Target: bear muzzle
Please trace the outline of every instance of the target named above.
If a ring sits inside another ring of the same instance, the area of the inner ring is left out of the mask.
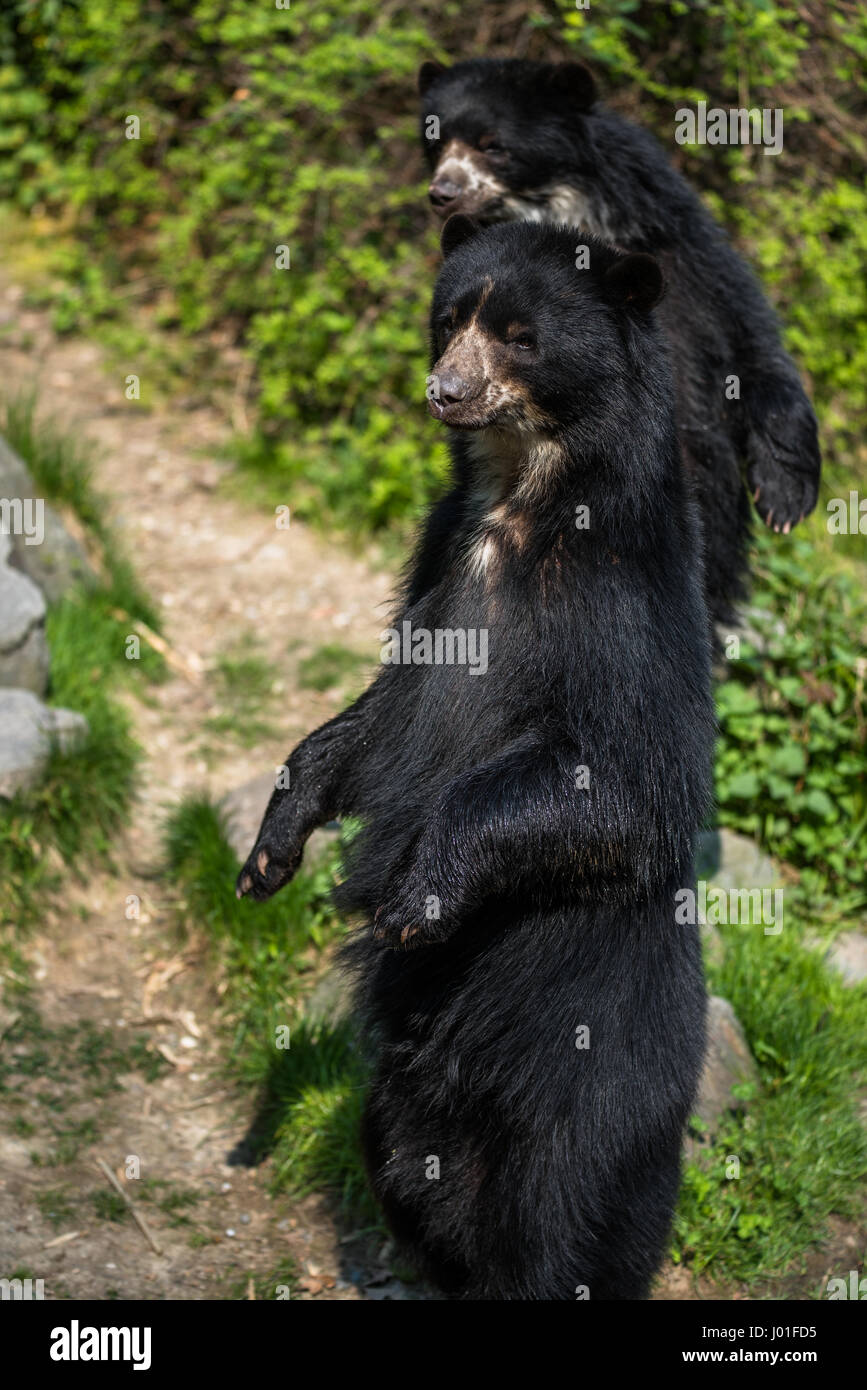
[[[435,418],[445,423],[465,428],[478,428],[487,422],[487,412],[482,413],[479,408],[486,382],[481,378],[472,380],[453,370],[437,371],[436,366],[428,379],[427,399],[430,412]]]

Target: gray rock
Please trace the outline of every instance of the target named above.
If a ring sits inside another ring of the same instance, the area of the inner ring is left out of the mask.
[[[738,1084],[758,1081],[758,1073],[741,1026],[729,1002],[718,996],[711,996],[708,1002],[707,1033],[707,1047],[699,1094],[694,1111],[709,1131],[713,1132],[726,1112],[743,1107],[744,1102],[732,1097],[732,1087]]]
[[[88,734],[88,723],[83,716],[67,709],[46,707],[31,691],[19,689],[0,689],[0,796],[9,798],[17,791],[34,783],[45,769],[55,748],[68,752]]]
[[[37,586],[26,576],[2,562],[10,549],[10,538],[3,536],[0,540],[0,686],[21,688],[42,694],[47,686],[49,667],[49,653],[44,631],[45,603]]]
[[[10,535],[11,545],[10,564],[30,578],[50,602],[56,601],[75,583],[93,581],[94,573],[82,545],[68,530],[59,513],[40,496],[38,488],[21,458],[0,437],[0,498],[12,503],[40,502],[41,539],[36,544],[24,534],[16,531]]]
[[[245,862],[253,846],[269,799],[275,787],[276,772],[269,771],[258,776],[232,790],[221,799],[219,807],[225,818],[228,840],[240,864]],[[308,841],[304,853],[304,863],[308,866],[322,856],[327,848],[337,842],[337,826],[316,830]]]
[[[783,881],[774,863],[753,840],[728,829],[719,829],[702,833],[699,837],[697,857],[697,875],[699,879],[712,880],[714,885],[728,890],[738,888],[761,888],[779,886]]]
[[[783,882],[775,864],[753,840],[727,829],[717,829],[700,834],[697,849],[697,878],[727,891],[738,889],[763,889],[778,886]],[[720,964],[724,955],[723,936],[715,926],[702,920],[700,926],[705,958],[709,963]]]
[[[276,774],[269,771],[258,776],[228,792],[219,802],[219,808],[224,816],[228,840],[239,862],[243,863],[252,849],[265,807],[275,786]]]
[[[867,979],[867,935],[854,931],[842,933],[835,938],[825,957],[827,964],[842,975],[844,984],[854,986]]]
[[[321,1021],[333,1026],[348,1018],[352,1010],[352,989],[350,977],[338,967],[332,966],[320,979],[305,1002],[305,1014],[308,1019]]]
[[[774,639],[779,639],[785,635],[785,626],[771,611],[752,606],[740,612],[733,623],[728,625],[716,624],[717,638],[724,652],[729,639],[733,636],[739,638],[740,642],[749,644],[757,653],[764,654],[770,650]],[[730,662],[724,658],[715,663],[715,675],[723,680]]]

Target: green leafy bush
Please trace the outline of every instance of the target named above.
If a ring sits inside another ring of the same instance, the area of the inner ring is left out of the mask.
[[[789,325],[789,342],[812,378],[835,478],[864,476],[865,380],[864,187],[867,15],[851,6],[709,0],[699,5],[618,0],[582,11],[566,0],[531,0],[521,9],[417,0],[382,8],[370,0],[346,0],[338,7],[250,5],[241,0],[17,0],[0,15],[0,197],[34,214],[34,226],[58,225],[72,234],[54,254],[63,276],[43,285],[61,329],[128,314],[131,305],[147,304],[161,326],[177,329],[187,344],[186,381],[203,380],[227,346],[240,354],[231,387],[233,416],[252,426],[237,454],[301,514],[357,531],[412,517],[437,488],[445,464],[439,433],[422,408],[426,364],[425,315],[436,264],[436,237],[425,206],[422,164],[416,147],[415,68],[425,56],[482,52],[587,58],[616,104],[659,134],[757,262]],[[674,107],[699,99],[785,107],[787,144],[779,160],[745,149],[681,149],[672,143]],[[289,247],[289,269],[276,268],[279,246]],[[129,116],[139,118],[138,139],[126,139]]]
[[[759,838],[771,851],[800,868],[816,893],[833,888],[839,912],[854,912],[867,906],[867,878],[864,847],[867,842],[867,705],[865,701],[867,605],[857,585],[843,572],[818,573],[809,543],[795,536],[788,539],[761,537],[756,567],[761,602],[768,603],[767,616],[755,615],[760,651],[743,645],[739,659],[728,662],[727,676],[716,693],[722,735],[717,758],[717,795],[721,821]]]

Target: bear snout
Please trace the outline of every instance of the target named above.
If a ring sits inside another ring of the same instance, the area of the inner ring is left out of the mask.
[[[431,183],[428,190],[429,199],[433,208],[440,214],[444,216],[453,203],[463,194],[464,190],[462,186],[449,179],[441,178]]]
[[[446,406],[466,400],[471,393],[471,388],[469,383],[456,373],[446,373],[439,376],[438,381],[438,391],[440,403]]]
[[[467,428],[477,428],[483,422],[476,418],[478,398],[482,395],[484,380],[470,380],[454,370],[437,371],[435,368],[429,380],[427,396],[430,413],[441,422]]]

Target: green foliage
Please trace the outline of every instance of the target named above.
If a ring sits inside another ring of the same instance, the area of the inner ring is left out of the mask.
[[[112,1190],[103,1190],[99,1189],[90,1194],[92,1208],[97,1219],[117,1223],[126,1220],[129,1215],[129,1209],[121,1196]]]
[[[867,14],[849,5],[803,7],[794,0],[645,3],[623,0],[579,11],[570,0],[533,0],[513,15],[490,2],[465,13],[458,4],[396,3],[384,14],[372,0],[344,0],[339,8],[251,6],[245,0],[16,0],[0,19],[0,197],[34,214],[35,226],[52,217],[73,234],[56,252],[62,281],[44,286],[61,329],[107,320],[146,302],[160,325],[178,330],[189,346],[188,378],[208,373],[220,344],[236,346],[245,361],[234,391],[253,427],[236,451],[240,462],[267,478],[296,513],[356,532],[412,517],[437,489],[446,466],[440,435],[423,410],[426,310],[436,263],[436,236],[425,207],[422,163],[417,150],[414,74],[420,60],[439,53],[510,52],[589,59],[617,104],[655,131],[705,192],[763,273],[789,327],[789,343],[812,377],[834,478],[864,473],[865,384],[863,240]],[[750,150],[673,147],[673,108],[702,98],[721,103],[784,106],[787,146],[778,160]],[[126,139],[128,115],[139,118],[139,139]],[[277,269],[278,247],[288,247],[291,269]]]
[[[263,739],[276,736],[273,718],[276,691],[278,686],[276,670],[257,648],[256,639],[248,633],[217,657],[214,678],[214,693],[221,710],[206,721],[206,729],[219,737],[228,737],[246,748]]]
[[[272,1154],[275,1182],[297,1192],[306,1192],[318,1187],[331,1191],[355,1217],[377,1222],[377,1210],[367,1186],[359,1145],[361,1119],[366,1095],[367,1073],[349,1025],[303,1022],[292,1036],[292,1061],[272,1070],[269,1080],[270,1092],[279,1118],[274,1134]]]
[[[275,1183],[298,1192],[316,1186],[330,1190],[359,1215],[374,1217],[358,1149],[358,1127],[364,1095],[365,1069],[348,1023],[313,1019],[305,1013],[306,977],[340,933],[327,899],[334,865],[303,871],[276,898],[262,905],[235,898],[233,885],[240,866],[227,841],[220,814],[209,802],[190,798],[170,815],[165,834],[167,873],[180,894],[179,913],[184,923],[206,930],[229,985],[226,998],[233,1023],[232,1069],[261,1092],[254,1144],[258,1154],[271,1154]],[[278,1029],[289,1027],[289,1047],[276,1047]]]
[[[722,735],[717,758],[717,793],[720,821],[759,838],[775,854],[800,868],[805,882],[818,894],[832,890],[840,913],[854,912],[867,906],[867,872],[864,849],[867,838],[867,706],[865,702],[867,605],[857,585],[841,571],[822,572],[807,541],[795,535],[789,538],[759,536],[755,627],[761,630],[760,651],[742,646],[740,658],[727,663],[727,675],[716,693]]]
[[[74,1210],[68,1198],[68,1194],[61,1189],[46,1189],[35,1195],[36,1204],[43,1218],[48,1221],[56,1228],[70,1221],[74,1214]]]
[[[805,947],[804,931],[813,925],[806,901],[788,893],[785,928],[779,936],[767,936],[753,927],[721,926],[725,959],[711,971],[711,985],[731,1002],[744,1027],[760,1072],[760,1090],[744,1113],[730,1116],[709,1148],[686,1167],[675,1229],[675,1258],[687,1260],[696,1273],[708,1268],[715,1276],[756,1281],[779,1274],[820,1239],[829,1214],[857,1219],[863,1205],[863,1176],[867,1162],[867,1141],[852,1094],[863,1075],[867,992],[846,987],[824,967],[819,950]],[[739,1159],[740,1173],[732,1177],[730,1158]]]
[[[318,648],[299,663],[297,684],[302,688],[323,692],[334,687],[345,685],[347,681],[355,681],[367,661],[363,655],[339,644],[329,643]]]
[[[783,309],[787,344],[806,373],[822,428],[824,494],[848,496],[848,489],[867,479],[867,447],[864,442],[867,418],[867,188],[841,179],[819,191],[806,182],[768,191],[751,188],[748,206],[733,207],[730,218],[768,289]],[[841,549],[863,557],[863,536],[841,542]]]
[[[698,5],[681,0],[659,4],[641,4],[636,0],[613,0],[601,13],[598,6],[578,10],[569,0],[558,0],[567,37],[589,60],[605,66],[613,77],[632,80],[651,96],[667,101],[706,99],[714,90],[748,94],[751,102],[768,104],[761,99],[797,75],[803,54],[810,42],[810,28],[794,0],[758,0],[702,0]],[[662,60],[651,64],[647,60],[662,50]]]
[[[426,218],[421,185],[396,189],[392,153],[396,141],[405,150],[414,138],[411,95],[417,54],[430,45],[423,28],[404,10],[384,32],[368,0],[348,0],[338,13],[251,7],[240,0],[201,0],[195,5],[84,2],[59,8],[44,2],[26,7],[8,43],[21,65],[5,71],[6,110],[14,125],[0,193],[72,215],[77,235],[57,324],[65,328],[115,312],[109,288],[122,279],[158,301],[158,320],[193,336],[220,327],[244,344],[254,367],[259,429],[245,453],[274,470],[298,515],[328,514],[348,525],[376,525],[414,510],[431,495],[435,430],[421,408],[407,413],[406,402],[423,403],[425,371],[424,327],[435,240]],[[140,139],[125,139],[127,113],[140,119]],[[276,268],[280,246],[289,246],[291,269]]]

